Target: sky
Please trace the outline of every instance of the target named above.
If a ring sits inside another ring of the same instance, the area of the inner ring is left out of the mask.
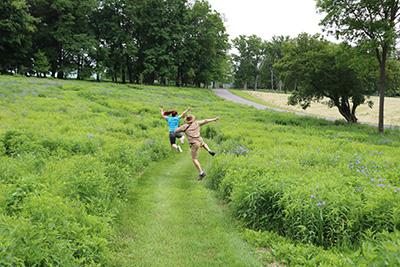
[[[224,15],[225,20],[225,24],[230,37],[234,38],[240,35],[248,35],[255,34],[261,37],[265,40],[269,40],[275,35],[288,35],[295,38],[299,33],[306,32],[311,34],[322,33],[322,27],[318,25],[323,15],[318,14],[315,6],[316,0],[208,0],[213,9]]]

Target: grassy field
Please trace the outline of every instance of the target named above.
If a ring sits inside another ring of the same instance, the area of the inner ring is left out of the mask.
[[[300,106],[291,106],[287,104],[288,100],[289,94],[279,93],[264,92],[244,91],[248,94],[262,101],[258,103],[264,104],[268,106],[280,108],[290,111],[302,112],[306,114],[317,116],[322,116],[339,119],[344,119],[337,110],[336,108],[328,108],[328,106],[322,103],[313,103],[307,110],[303,110]],[[385,100],[385,124],[392,125],[400,126],[400,98],[386,97]],[[377,124],[379,112],[379,98],[374,96],[370,98],[374,103],[373,109],[369,108],[367,104],[361,105],[357,110],[357,116],[360,122]]]
[[[172,266],[258,266],[262,260],[264,265],[313,266],[395,266],[400,264],[400,175],[400,131],[389,130],[383,135],[377,134],[375,128],[363,125],[353,125],[254,109],[230,103],[217,98],[210,90],[200,89],[156,87],[0,76],[0,266],[154,266],[166,262]],[[203,134],[208,143],[219,152],[213,160],[202,158],[208,174],[205,184],[195,182],[196,171],[190,162],[187,145],[183,155],[174,154],[169,148],[166,124],[159,116],[158,105],[181,110],[190,105],[199,119],[220,114],[221,122],[203,128]],[[240,225],[241,238],[236,231],[234,217]],[[243,244],[243,238],[252,245]]]

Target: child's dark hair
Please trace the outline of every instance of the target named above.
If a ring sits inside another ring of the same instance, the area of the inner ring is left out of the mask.
[[[176,112],[178,111],[173,110],[171,111],[166,111],[164,112],[164,116],[168,116],[171,115],[172,117],[176,117],[178,113]]]

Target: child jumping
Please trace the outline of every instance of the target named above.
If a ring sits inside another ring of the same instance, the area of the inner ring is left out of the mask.
[[[206,175],[206,174],[202,168],[198,158],[198,154],[201,147],[207,150],[210,155],[214,156],[216,153],[210,149],[208,145],[205,143],[200,135],[200,130],[201,126],[205,125],[212,122],[219,120],[219,117],[197,121],[194,115],[189,115],[186,119],[186,124],[183,125],[174,130],[176,134],[184,132],[186,135],[191,148],[191,152],[192,160],[195,166],[199,172],[198,180],[202,180]]]
[[[177,133],[177,135],[174,131],[179,127],[179,122],[181,117],[185,117],[186,113],[190,111],[190,108],[186,109],[180,116],[176,116],[178,115],[177,111],[174,110],[170,111],[164,111],[162,107],[160,107],[161,116],[167,121],[169,128],[169,138],[171,146],[178,152],[182,152],[182,148],[178,145],[176,143],[176,138],[180,139],[181,144],[185,143],[184,142],[184,135],[182,134]]]

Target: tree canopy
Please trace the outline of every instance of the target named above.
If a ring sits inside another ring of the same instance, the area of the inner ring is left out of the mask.
[[[226,67],[229,44],[224,22],[220,14],[213,10],[207,1],[172,0],[168,1],[158,0],[82,0],[78,1],[68,0],[7,0],[0,3],[0,71],[33,75],[50,71],[51,75],[58,78],[75,77],[79,79],[89,78],[95,75],[98,80],[108,78],[116,82],[132,82],[152,84],[156,82],[164,85],[174,80],[177,85],[206,85],[224,79]]]
[[[32,38],[32,33],[36,31],[36,26],[37,20],[29,13],[29,5],[23,0],[6,0],[0,2],[0,72],[6,72],[7,69],[19,67],[22,65],[27,64],[30,50],[32,43],[31,36]]]
[[[357,49],[345,44],[334,44],[327,41],[317,35],[313,36],[306,34],[301,34],[297,38],[292,40],[287,47],[285,56],[275,65],[282,73],[287,81],[294,85],[295,89],[289,99],[289,104],[295,105],[299,104],[305,109],[309,107],[312,101],[321,101],[327,98],[329,107],[336,107],[340,113],[348,122],[352,123],[357,122],[356,111],[357,107],[366,101],[366,96],[370,95],[375,91],[374,76],[371,72],[370,63],[373,58],[362,55]]]
[[[233,40],[233,47],[236,49],[237,53],[233,54],[233,58],[235,69],[235,82],[236,86],[243,87],[247,89],[249,86],[253,88],[257,89],[258,78],[260,73],[260,68],[263,62],[265,53],[266,43],[259,37],[255,35],[247,36],[241,36],[238,37]]]

